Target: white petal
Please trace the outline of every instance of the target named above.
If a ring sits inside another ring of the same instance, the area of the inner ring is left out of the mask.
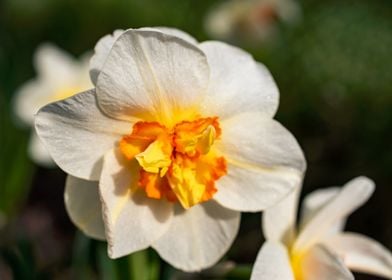
[[[154,30],[159,31],[166,34],[181,38],[182,39],[192,44],[197,45],[198,43],[196,39],[187,33],[181,30],[175,28],[167,27],[148,27],[144,28],[140,28],[139,30]]]
[[[336,196],[326,205],[308,222],[300,233],[294,245],[294,250],[304,250],[315,243],[322,239],[324,235],[330,231],[334,226],[338,222],[345,218],[368,200],[374,190],[374,182],[365,177],[358,177],[346,183],[346,184],[337,196]]]
[[[351,273],[340,260],[340,259],[323,246],[317,245],[310,249],[302,259],[301,264],[303,275],[303,279],[306,280],[354,280],[354,277]]]
[[[211,41],[200,44],[200,48],[206,53],[211,73],[210,83],[205,105],[206,115],[214,115],[218,116],[222,119],[244,112],[255,111],[261,112],[267,116],[272,117],[276,112],[279,101],[279,91],[270,73],[264,65],[255,62],[253,58],[247,53],[238,48],[228,45],[224,43]]]
[[[251,276],[250,280],[258,280],[262,279],[269,280],[294,280],[294,278],[287,249],[282,244],[273,242],[267,241],[262,247],[258,254],[257,258],[254,265]]]
[[[299,195],[301,190],[301,186],[298,186],[297,188],[284,198],[284,199],[273,206],[264,210],[262,217],[262,227],[264,234],[265,238],[272,241],[281,242],[287,246],[289,246],[293,240],[295,235],[296,220]]]
[[[59,167],[71,175],[84,179],[91,180],[98,180],[101,171],[103,155],[109,150],[114,147],[116,141],[120,140],[123,135],[129,133],[132,128],[132,124],[112,119],[105,115],[98,107],[94,90],[90,90],[76,95],[68,99],[50,104],[42,108],[36,116],[35,122],[36,130],[42,141]]]
[[[64,196],[66,209],[73,223],[83,232],[90,237],[102,240],[105,240],[105,233],[102,215],[102,208],[99,194],[98,181],[86,181],[69,175],[67,178]]]
[[[325,240],[323,243],[329,248],[340,256],[348,267],[349,268],[355,271],[371,274],[387,278],[392,279],[392,255],[390,251],[378,242],[365,236],[354,233],[344,233],[342,234],[338,234]]]
[[[336,187],[331,187],[325,189],[317,190],[307,195],[304,199],[302,207],[301,216],[301,222],[300,229],[303,229],[309,220],[310,221],[316,214],[320,210],[326,205],[332,201],[332,199],[338,195],[342,188]],[[339,232],[343,230],[347,219],[341,219],[331,226],[328,233],[333,234]]]
[[[222,132],[221,141],[215,143],[219,151],[226,159],[228,163],[228,174],[217,180],[218,191],[215,197],[218,202],[231,209],[242,211],[260,211],[275,204],[296,187],[300,185],[306,165],[302,151],[294,137],[280,124],[274,120],[265,118],[262,113],[243,113],[221,122]]]
[[[35,131],[32,131],[32,133],[29,144],[28,151],[31,158],[34,162],[42,166],[48,167],[52,167],[56,166],[48,151],[42,142],[39,138]]]
[[[139,169],[136,160],[130,161],[125,160],[120,154],[112,150],[106,154],[101,178],[99,184],[101,198],[103,205],[104,218],[108,243],[109,256],[112,258],[117,258],[148,247],[166,231],[170,225],[173,210],[173,205],[165,200],[158,200],[147,198],[143,190],[137,189],[138,173]]]
[[[117,40],[111,50],[98,78],[97,85],[98,100],[103,110],[113,117],[129,120],[136,116],[148,120],[155,120],[170,126],[175,122],[181,120],[182,114],[192,114],[206,93],[209,77],[209,70],[205,55],[195,46],[177,37],[155,31],[139,30],[126,30]]]
[[[101,38],[97,43],[94,48],[94,54],[90,61],[90,78],[94,85],[96,84],[98,76],[102,68],[111,49],[114,43],[117,39],[124,31],[125,30],[117,29],[119,30],[115,30],[112,34],[109,34]]]
[[[60,84],[64,81],[72,79],[75,75],[74,72],[77,67],[77,65],[73,57],[64,51],[55,46],[47,43],[40,46],[37,50],[35,54],[34,60],[35,64],[35,69],[37,69],[38,75],[43,79],[47,81],[52,84]]]
[[[109,34],[101,38],[97,43],[94,49],[95,53],[90,62],[90,76],[93,84],[96,84],[97,79],[100,72],[113,45],[118,38],[125,30],[118,29],[111,34]],[[138,30],[146,30],[159,31],[163,33],[178,37],[184,40],[196,45],[197,41],[193,37],[186,33],[178,29],[165,27],[153,27],[149,28],[141,28]]]
[[[169,229],[163,236],[153,243],[153,247],[159,254],[162,258],[176,268],[186,271],[197,271],[214,265],[228,250],[237,234],[240,222],[240,213],[222,207],[212,200],[205,203],[196,205],[187,210],[177,207],[173,221]]]

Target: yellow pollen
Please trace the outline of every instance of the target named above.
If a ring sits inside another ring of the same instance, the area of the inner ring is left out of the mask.
[[[215,181],[227,173],[225,159],[214,152],[213,145],[215,141],[221,134],[218,119],[214,118],[201,118],[194,121],[183,121],[169,129],[155,122],[139,122],[134,125],[132,133],[123,137],[119,143],[119,147],[124,156],[129,160],[136,159],[141,169],[138,186],[145,190],[147,197],[158,199],[165,198],[172,202],[179,201],[184,208],[188,208],[194,205],[211,199],[216,191]]]

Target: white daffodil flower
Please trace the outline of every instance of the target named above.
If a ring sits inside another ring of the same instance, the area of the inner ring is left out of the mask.
[[[263,216],[263,230],[267,241],[261,248],[254,266],[251,279],[300,280],[344,280],[355,279],[349,269],[353,271],[367,273],[392,279],[392,254],[378,242],[360,234],[343,231],[346,219],[350,214],[366,202],[374,191],[374,182],[365,177],[359,177],[350,181],[342,188],[334,187],[316,191],[310,194],[304,199],[300,225],[297,232],[296,227],[296,220],[299,191],[295,191],[278,204],[264,211]]]
[[[14,100],[14,111],[19,120],[26,125],[33,126],[34,120],[34,116],[40,108],[50,103],[67,98],[75,94],[88,89],[92,87],[89,75],[89,56],[85,55],[80,61],[76,60],[68,54],[51,44],[44,44],[39,47],[35,54],[34,61],[34,65],[37,72],[37,77],[23,85],[16,94]],[[29,153],[32,160],[37,163],[44,166],[53,166],[54,162],[34,131],[31,137],[29,147]]]
[[[101,39],[97,44],[90,71],[95,88],[42,108],[36,116],[36,130],[58,165],[69,174],[65,194],[66,205],[72,221],[89,236],[108,240],[109,257],[117,258],[151,246],[168,262],[177,268],[187,271],[196,271],[210,266],[217,262],[229,248],[237,233],[240,221],[240,211],[259,211],[271,206],[298,186],[305,168],[304,156],[294,137],[280,124],[272,119],[277,109],[279,95],[278,90],[268,70],[244,51],[220,42],[206,42],[198,44],[195,39],[179,30],[164,28],[143,28],[116,32]]]
[[[289,23],[293,23],[299,19],[301,14],[301,9],[295,0],[232,0],[221,3],[211,10],[206,18],[205,25],[206,30],[212,37],[220,39],[233,41],[244,40],[250,43],[261,43],[273,36],[277,30],[278,21]]]

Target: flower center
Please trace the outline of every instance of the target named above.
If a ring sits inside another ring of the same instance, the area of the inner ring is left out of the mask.
[[[139,186],[144,189],[148,197],[158,199],[164,198],[173,202],[179,201],[184,208],[188,208],[194,205],[211,199],[216,192],[215,181],[227,173],[226,160],[216,154],[213,148],[214,141],[222,135],[217,116],[212,118],[200,118],[194,121],[185,121],[178,123],[170,129],[156,122],[138,122],[134,124],[132,133],[123,137],[120,142],[119,147],[124,156],[130,160],[136,159],[140,167]]]

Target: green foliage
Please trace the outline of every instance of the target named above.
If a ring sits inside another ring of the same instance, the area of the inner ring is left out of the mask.
[[[6,217],[13,214],[21,207],[21,203],[28,194],[29,186],[29,182],[32,172],[32,166],[30,161],[27,156],[27,139],[26,134],[15,128],[11,120],[12,117],[3,95],[0,95],[0,121],[1,126],[0,130],[2,135],[0,139],[0,213]]]

